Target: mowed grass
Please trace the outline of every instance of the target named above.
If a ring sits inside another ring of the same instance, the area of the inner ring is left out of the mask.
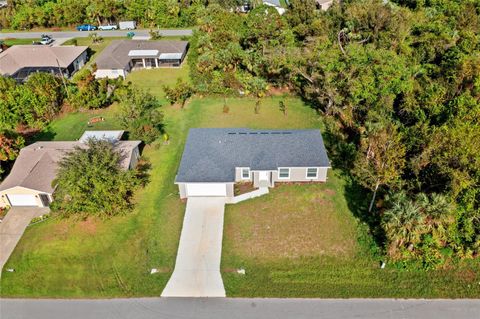
[[[407,270],[392,268],[389,263],[385,269],[380,269],[380,259],[374,258],[363,239],[368,236],[349,210],[349,204],[346,199],[350,190],[338,171],[330,171],[327,184],[299,184],[279,185],[267,195],[248,201],[226,207],[221,269],[227,295],[234,297],[311,297],[334,298],[370,297],[377,298],[478,298],[480,294],[480,269],[478,262],[474,261],[436,271]],[[246,275],[237,274],[237,269],[245,269]]]
[[[53,218],[28,228],[4,269],[14,268],[15,272],[2,272],[0,295],[4,297],[41,297],[86,298],[159,296],[173,271],[183,218],[185,204],[179,199],[174,180],[189,127],[242,127],[275,129],[294,128],[322,128],[322,119],[299,99],[278,97],[262,99],[259,114],[254,113],[256,99],[246,98],[226,98],[229,113],[223,113],[224,99],[211,97],[203,98],[195,97],[183,108],[169,105],[164,98],[163,85],[173,85],[179,77],[186,79],[188,71],[185,63],[183,68],[147,70],[132,72],[127,79],[137,86],[147,88],[162,101],[166,126],[171,142],[164,146],[160,141],[144,148],[143,155],[152,165],[149,184],[135,194],[136,207],[131,213],[106,220],[91,218],[84,220]],[[389,268],[379,269],[379,259],[373,257],[364,241],[367,236],[363,225],[359,225],[352,213],[351,191],[339,171],[331,171],[326,184],[287,184],[274,188],[268,195],[235,205],[228,205],[226,209],[221,270],[228,296],[238,297],[480,297],[480,266],[474,262],[437,271],[408,271]],[[77,140],[86,129],[121,129],[116,115],[117,105],[107,109],[66,114],[51,123],[45,133],[37,138],[45,140]],[[280,99],[286,102],[288,115],[284,116],[278,106]],[[88,126],[88,120],[94,117],[104,117],[105,121]],[[235,273],[238,268],[246,268],[246,276]],[[157,268],[160,273],[150,274],[151,268]]]
[[[0,42],[2,42],[8,46],[19,45],[30,45],[34,42],[37,42],[41,40],[40,38],[21,39],[13,38],[9,38],[7,39],[3,39],[5,40],[0,39]]]
[[[165,105],[166,126],[170,136],[170,144],[155,143],[145,148],[142,154],[151,162],[150,183],[135,195],[136,207],[131,213],[106,220],[91,218],[84,220],[54,218],[28,228],[8,262],[5,268],[15,268],[15,273],[3,272],[1,280],[1,296],[6,297],[34,297],[95,298],[108,297],[159,296],[170,276],[174,266],[185,206],[178,196],[178,189],[173,183],[189,128],[229,126],[277,128],[294,127],[315,127],[320,123],[317,115],[297,99],[286,99],[290,114],[286,118],[278,109],[279,98],[264,99],[260,114],[254,114],[255,99],[243,99],[227,100],[230,107],[230,114],[223,114],[223,98],[194,98],[182,109],[176,106]],[[73,140],[78,138],[86,127],[86,122],[93,116],[104,116],[106,121],[98,124],[94,129],[119,129],[115,117],[115,107],[93,113],[75,113],[66,115],[53,122],[45,139],[64,140]],[[161,271],[153,275],[149,274],[153,267]],[[160,88],[156,88],[155,94],[161,96]]]

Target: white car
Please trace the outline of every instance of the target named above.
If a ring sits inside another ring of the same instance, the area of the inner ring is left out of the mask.
[[[108,24],[110,25],[100,25],[98,28],[98,30],[106,31],[113,30],[117,30],[118,28],[118,26],[116,25],[112,25]]]

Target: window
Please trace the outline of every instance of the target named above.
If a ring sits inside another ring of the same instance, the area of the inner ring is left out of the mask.
[[[290,169],[288,168],[279,168],[278,173],[278,178],[281,179],[289,179],[290,177]]]
[[[316,179],[318,176],[318,168],[307,168],[306,178],[309,179]]]
[[[242,168],[241,171],[241,175],[242,179],[250,179],[250,169],[248,168]]]

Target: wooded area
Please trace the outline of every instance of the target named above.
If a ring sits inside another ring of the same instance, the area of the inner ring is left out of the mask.
[[[343,1],[326,12],[315,10],[315,0],[291,0],[288,12],[281,17],[272,7],[257,7],[247,15],[232,14],[219,6],[211,6],[199,19],[199,30],[194,36],[190,58],[193,82],[199,91],[221,94],[253,94],[261,97],[271,86],[288,87],[294,90],[323,115],[327,128],[325,135],[334,167],[341,168],[359,184],[370,191],[371,205],[365,209],[363,220],[367,221],[379,244],[393,260],[401,260],[427,269],[460,259],[478,257],[480,249],[480,142],[480,1],[383,1],[379,0]]]

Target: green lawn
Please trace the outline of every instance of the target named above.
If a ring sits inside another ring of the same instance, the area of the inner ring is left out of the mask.
[[[3,272],[1,280],[1,297],[48,297],[81,298],[159,296],[173,270],[185,206],[178,196],[178,190],[173,183],[189,127],[307,128],[322,128],[321,118],[298,98],[285,98],[289,116],[284,116],[277,107],[281,97],[263,99],[259,114],[254,113],[255,98],[227,98],[228,114],[223,113],[223,98],[196,98],[191,100],[184,109],[164,103],[167,130],[171,139],[169,146],[158,143],[145,147],[143,154],[151,163],[150,183],[135,195],[137,206],[131,213],[108,220],[91,219],[83,220],[53,218],[28,228],[5,268],[14,268],[15,272]],[[333,171],[325,184],[283,185],[274,189],[268,195],[235,205],[228,205],[226,209],[222,261],[222,276],[229,296],[314,297],[480,297],[479,265],[474,263],[461,267],[429,272],[396,270],[392,268],[379,269],[379,260],[372,257],[367,245],[356,237],[365,238],[364,227],[360,227],[352,212],[356,210],[353,191],[339,172]],[[119,125],[115,115],[114,107],[93,112],[67,114],[54,121],[39,139],[52,140],[73,140],[78,138],[87,127],[88,118],[102,116],[106,121],[94,125],[91,129],[118,129]],[[134,71],[126,79],[136,85],[148,88],[163,101],[162,85],[175,83],[177,77],[185,77],[188,72],[186,68]],[[246,268],[246,276],[239,275],[234,271],[239,268]],[[150,276],[150,268],[160,269],[159,273]]]
[[[14,38],[10,38],[8,39],[0,40],[1,43],[3,41],[7,46],[20,45],[30,45],[34,42],[37,42],[41,40],[39,38],[21,39]]]

